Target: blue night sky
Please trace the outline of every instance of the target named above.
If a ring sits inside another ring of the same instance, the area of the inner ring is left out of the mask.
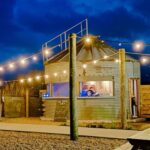
[[[41,49],[41,45],[52,37],[84,19],[88,16],[89,22],[89,33],[99,35],[104,39],[108,39],[120,41],[127,41],[132,42],[135,40],[144,40],[145,43],[150,43],[150,9],[149,11],[150,1],[148,0],[73,0],[8,0],[0,0],[0,53],[1,51],[0,63],[4,64],[16,59],[23,55],[29,55],[36,52]],[[16,74],[21,73],[26,73],[33,68],[34,70],[42,68],[42,62],[38,62],[38,63],[24,69],[19,68],[12,72],[0,74],[0,77],[7,79],[15,78]],[[142,67],[142,82],[150,82],[150,64]],[[149,53],[149,46],[142,53]],[[132,51],[132,47],[127,47],[127,51]]]

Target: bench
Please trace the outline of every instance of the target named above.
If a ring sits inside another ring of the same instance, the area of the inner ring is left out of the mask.
[[[149,128],[145,130],[140,132],[141,133],[139,133],[128,138],[127,139],[130,143],[131,144],[133,145],[132,150],[150,150],[150,128]]]

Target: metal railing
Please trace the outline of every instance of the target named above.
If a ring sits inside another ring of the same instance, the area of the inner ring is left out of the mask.
[[[63,50],[66,50],[68,46],[68,38],[69,34],[74,33],[75,33],[79,36],[89,35],[88,34],[88,19],[86,19],[80,22],[63,32],[51,39],[45,42],[42,46],[43,62],[44,62],[49,59],[52,55],[57,53]],[[52,54],[51,51],[49,55],[45,55],[44,51],[46,50],[44,49],[49,49],[49,48],[54,51],[53,52]]]

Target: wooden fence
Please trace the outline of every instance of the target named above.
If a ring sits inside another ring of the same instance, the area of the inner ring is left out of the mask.
[[[141,89],[140,87],[141,91],[141,115],[140,116],[144,118],[150,118],[150,85],[141,85]]]

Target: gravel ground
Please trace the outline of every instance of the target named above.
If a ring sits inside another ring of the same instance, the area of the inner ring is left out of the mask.
[[[19,132],[5,131],[0,131],[0,150],[112,150],[117,147],[118,147],[123,144],[126,143],[126,140],[108,139],[101,138],[87,137],[79,137],[78,141],[71,141],[69,140],[69,136],[65,135],[56,135],[52,134],[36,133]]]

